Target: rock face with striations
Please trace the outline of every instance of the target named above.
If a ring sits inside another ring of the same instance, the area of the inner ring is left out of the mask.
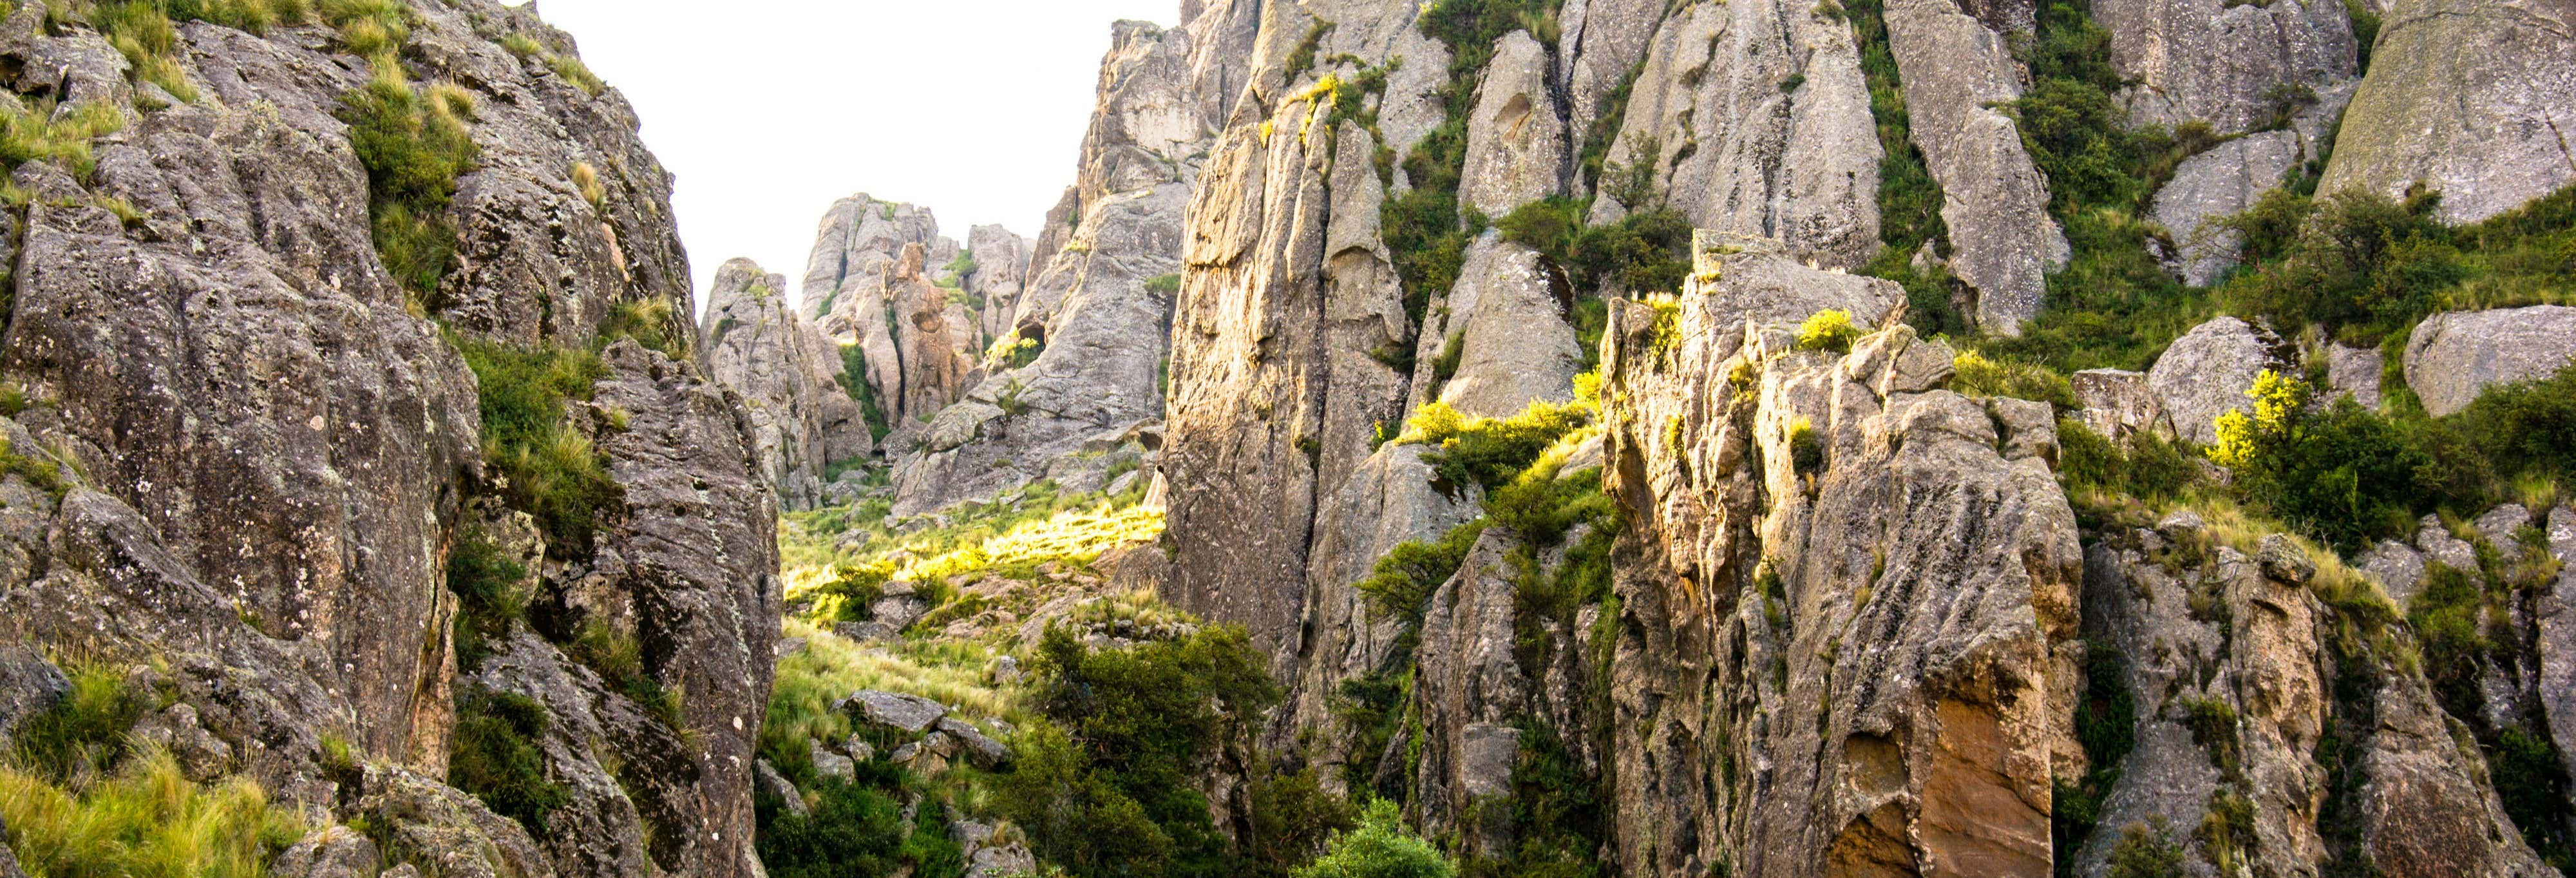
[[[757,441],[760,463],[786,507],[809,508],[822,499],[822,481],[827,465],[867,456],[872,450],[872,437],[860,407],[838,380],[845,367],[837,346],[786,300],[784,277],[766,273],[746,259],[727,261],[714,278],[702,324],[707,371],[713,379],[740,396]]]
[[[1572,398],[1574,377],[1583,367],[1583,352],[1569,318],[1572,294],[1562,271],[1536,251],[1489,232],[1467,248],[1457,285],[1433,304],[1420,338],[1413,381],[1417,405],[1432,401],[1443,402],[1471,417],[1508,417],[1533,402],[1562,403]]]
[[[2576,158],[2568,132],[2576,131],[2576,69],[2564,61],[2576,52],[2576,9],[2556,0],[2396,0],[2388,4],[2371,67],[2347,109],[2320,191],[2365,190],[2395,197],[2420,184],[2443,195],[2438,217],[2450,223],[2474,222],[2508,211],[2576,182]]]
[[[661,761],[622,757],[616,744],[585,739],[549,760],[549,777],[600,779],[599,765],[623,764],[631,784],[585,785],[537,838],[445,783],[457,714],[486,684],[460,662],[447,562],[495,501],[482,438],[478,379],[448,338],[588,350],[612,317],[693,312],[686,261],[670,218],[669,177],[637,138],[637,117],[615,90],[587,91],[537,54],[522,58],[499,43],[516,34],[563,58],[573,45],[526,8],[476,0],[412,0],[400,60],[410,82],[440,82],[446,107],[468,102],[477,158],[459,177],[450,209],[460,257],[433,289],[388,271],[370,240],[369,174],[341,116],[370,69],[320,26],[276,26],[265,37],[202,22],[180,22],[168,64],[196,93],[190,101],[124,75],[121,57],[89,27],[26,4],[0,22],[0,85],[122,121],[122,131],[91,143],[95,174],[42,158],[13,164],[12,183],[37,197],[10,208],[13,316],[0,340],[0,378],[27,391],[28,407],[0,423],[12,454],[45,464],[0,477],[0,654],[35,649],[117,669],[171,701],[132,732],[173,746],[197,780],[240,775],[330,821],[368,820],[406,856],[448,875],[637,874],[646,845],[636,808],[671,835],[649,845],[662,873],[755,876],[747,760],[768,693],[768,640],[776,632],[774,502],[743,413],[691,363],[623,341],[606,348],[600,383],[562,412],[565,435],[595,452],[623,501],[600,503],[591,546],[560,545],[540,563],[545,599],[626,619],[655,681],[691,694],[668,737],[694,742]],[[684,319],[651,328],[685,351],[699,339]],[[332,766],[324,741],[345,742],[358,770]]]
[[[1911,119],[1911,135],[1946,198],[1941,213],[1948,230],[1948,257],[1959,278],[1976,291],[1975,320],[1985,331],[2017,336],[2021,322],[2037,316],[2045,288],[2045,273],[2064,263],[2071,251],[2054,219],[2048,215],[2049,185],[2024,149],[2016,123],[1995,107],[2019,98],[2026,74],[2012,54],[2011,43],[2032,33],[2030,6],[2010,4],[1964,8],[1948,0],[1895,0],[1885,10],[1888,38],[1897,62]]]
[[[1726,865],[1735,874],[2051,874],[2051,781],[2083,763],[2072,736],[2081,556],[2074,515],[2053,479],[2054,425],[2003,400],[1978,401],[1944,390],[1948,352],[1900,327],[1861,339],[1848,355],[1790,350],[1792,324],[1751,316],[1697,283],[1668,330],[1650,308],[1614,303],[1604,359],[1609,491],[1629,517],[1613,582],[1618,596],[1606,765],[1618,791],[1617,857],[1628,874],[1693,875]]]
[[[1554,97],[1548,49],[1524,31],[1515,31],[1498,38],[1467,127],[1467,145],[1459,191],[1460,203],[1499,217],[1524,204],[1562,193],[1568,161],[1567,132]]]
[[[1880,245],[1876,198],[1881,152],[1858,51],[1849,26],[1786,3],[1688,4],[1656,29],[1609,152],[1591,219],[1596,225],[1616,220],[1633,208],[1621,199],[1651,199],[1671,204],[1698,227],[1777,239],[1795,256],[1838,267],[1855,268],[1874,256]],[[1634,175],[1648,170],[1652,185],[1636,192]]]
[[[861,317],[849,292],[880,290],[886,267],[896,262],[907,244],[923,245],[927,257],[941,265],[957,251],[955,244],[939,236],[937,221],[929,209],[913,205],[879,201],[864,192],[835,202],[820,221],[801,288],[802,303],[809,313],[822,321],[827,333],[846,335],[852,331],[848,321]]]

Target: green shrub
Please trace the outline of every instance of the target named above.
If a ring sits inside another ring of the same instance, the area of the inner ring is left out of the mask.
[[[275,805],[255,782],[238,778],[210,786],[190,782],[169,752],[157,750],[143,754],[114,775],[103,775],[69,790],[46,778],[0,765],[0,818],[19,867],[40,878],[263,878],[271,861],[306,833],[296,807]]]
[[[454,623],[457,659],[460,668],[472,668],[489,654],[491,642],[507,635],[511,626],[524,618],[526,607],[533,594],[526,568],[505,555],[480,527],[469,525],[458,530],[445,569],[447,588],[461,599]]]
[[[1862,335],[1861,330],[1853,325],[1850,313],[1836,309],[1827,309],[1818,312],[1803,322],[1797,334],[1795,345],[1800,350],[1832,352],[1838,354],[1848,353],[1852,343]]]
[[[1581,402],[1558,404],[1535,402],[1518,414],[1505,418],[1466,418],[1444,403],[1434,402],[1417,411],[1395,442],[1402,444],[1428,444],[1436,447],[1423,457],[1434,469],[1436,479],[1451,486],[1478,485],[1490,490],[1516,478],[1562,437],[1591,423],[1593,411]]]
[[[2266,370],[2248,395],[2254,400],[2253,412],[2231,411],[2217,419],[2218,445],[2207,452],[2211,459],[2233,471],[2242,495],[2299,529],[2348,553],[2359,551],[2377,537],[2409,529],[2420,505],[2435,500],[2421,478],[2434,462],[2387,421],[2344,396],[2322,408],[2312,405],[2309,385]]]
[[[16,475],[26,480],[28,484],[58,499],[68,492],[70,485],[62,476],[61,466],[48,457],[19,454],[6,437],[0,437],[0,474]]]
[[[2185,869],[2185,851],[2160,827],[2151,829],[2144,824],[2132,823],[2126,827],[2108,857],[2108,878],[2183,878],[2190,873]]]
[[[765,786],[755,790],[755,813],[760,829],[754,844],[769,874],[781,878],[822,878],[846,875],[887,875],[907,872],[926,878],[953,878],[963,872],[962,851],[957,843],[947,837],[941,820],[918,819],[908,834],[902,824],[902,807],[892,795],[908,786],[901,771],[882,761],[860,763],[857,781],[819,777],[810,784],[816,801],[804,815],[788,809]]]
[[[2213,765],[2230,778],[2235,777],[2241,768],[2241,751],[2236,710],[2225,701],[2213,696],[2187,696],[2181,701],[2185,712],[2185,724],[2192,733],[2195,744],[2204,749]]]
[[[1869,93],[1872,114],[1883,153],[1878,191],[1882,241],[1887,247],[1882,259],[1872,262],[1874,276],[1887,277],[1904,268],[1916,252],[1947,234],[1939,212],[1945,197],[1910,136],[1910,117],[1903,97],[1901,79],[1888,38],[1884,17],[1885,0],[1852,0],[1841,5],[1852,24]]]
[[[1155,276],[1146,280],[1144,286],[1149,292],[1166,296],[1177,294],[1181,285],[1181,275],[1175,273]]]
[[[45,710],[24,720],[14,732],[15,751],[10,761],[58,785],[78,778],[113,773],[132,748],[126,732],[153,706],[153,693],[133,690],[121,674],[102,665],[74,668],[71,691]]]
[[[1565,264],[1577,289],[1591,290],[1613,285],[1638,294],[1679,292],[1690,270],[1691,223],[1680,211],[1666,207],[1636,210],[1612,225],[1582,228],[1574,237]]]
[[[2069,380],[2051,368],[2011,357],[1989,358],[1974,350],[1956,355],[1953,362],[1954,374],[1951,384],[1953,390],[1972,397],[2006,397],[2048,402],[2060,410],[2070,410],[2082,407],[2074,394]]]
[[[580,58],[567,55],[550,55],[547,59],[549,67],[562,79],[587,95],[595,97],[605,91],[607,85],[589,69]]]
[[[2446,420],[2489,462],[2497,474],[2551,479],[2563,485],[2576,485],[2576,365],[2570,365],[2547,378],[2495,387],[2484,392],[2463,411]]]
[[[1349,802],[1324,789],[1312,767],[1291,773],[1255,777],[1250,784],[1250,832],[1239,844],[1252,857],[1258,876],[1284,876],[1323,853],[1325,844],[1333,834],[1349,830],[1355,825],[1355,811]]]
[[[2112,496],[2130,496],[2157,501],[2175,499],[2198,477],[2189,455],[2177,444],[2150,433],[2134,434],[2123,444],[2102,436],[2077,420],[2061,418],[2059,422],[2059,473],[2069,487],[2088,489]]]
[[[1328,843],[1326,854],[1295,873],[1296,878],[1455,878],[1458,870],[1434,848],[1404,825],[1397,804],[1382,799],[1371,802],[1362,813],[1356,829],[1334,835]]]
[[[2489,601],[2480,574],[2437,564],[2428,566],[2421,590],[2409,603],[2408,620],[2424,656],[2424,672],[2438,699],[2453,716],[2476,717],[2485,700],[2479,688],[2480,660],[2492,648],[2484,630]]]
[[[2576,840],[2569,836],[2571,809],[2565,774],[2558,748],[2544,735],[2529,733],[2517,728],[2505,728],[2488,749],[2489,765],[2496,790],[2509,816],[2530,846],[2563,873],[2576,862]]]
[[[513,693],[473,691],[458,698],[447,783],[478,798],[496,814],[517,821],[533,835],[545,837],[545,817],[569,800],[565,788],[547,779],[546,758],[535,742],[543,737],[551,720],[543,706],[526,696]]]
[[[601,512],[622,500],[622,492],[608,475],[604,459],[583,434],[567,422],[569,400],[589,400],[595,382],[606,375],[605,364],[589,350],[554,347],[522,348],[500,343],[454,336],[451,340],[477,377],[486,460],[502,478],[501,494],[513,508],[531,513],[547,540],[547,554],[562,561],[588,558]]]
[[[446,97],[426,98],[406,81],[399,62],[389,57],[377,61],[375,77],[365,86],[344,97],[340,118],[349,124],[352,145],[369,176],[369,204],[374,242],[387,270],[428,309],[436,310],[439,288],[456,263],[457,232],[447,215],[460,176],[475,165],[480,153],[468,130],[471,108]],[[357,18],[350,21],[362,24],[373,19]]]
[[[1233,854],[1210,820],[1208,804],[1192,783],[1226,745],[1241,744],[1263,711],[1279,699],[1279,689],[1241,628],[1208,626],[1180,639],[1148,641],[1126,649],[1092,650],[1063,627],[1050,627],[1033,662],[1033,700],[1045,718],[1015,740],[1020,758],[1012,773],[994,780],[1003,815],[1025,828],[1038,855],[1074,876],[1206,874],[1229,870]]]
[[[1827,452],[1815,429],[1808,419],[1801,417],[1790,425],[1787,438],[1794,473],[1800,476],[1811,476],[1821,473],[1827,465]]]
[[[844,369],[837,378],[845,392],[860,404],[863,417],[870,429],[873,441],[882,441],[891,431],[890,421],[875,397],[874,389],[867,379],[867,368],[864,350],[858,343],[840,346]]]
[[[67,113],[58,113],[52,101],[0,101],[0,165],[12,169],[28,161],[43,160],[55,161],[85,179],[96,167],[90,141],[122,129],[125,118],[114,106],[99,102],[80,103]]]
[[[607,342],[622,338],[632,339],[645,348],[660,352],[673,359],[684,360],[690,358],[689,329],[669,296],[663,295],[643,299],[611,303],[609,314],[598,330],[597,340],[604,347]]]
[[[580,626],[571,642],[563,646],[566,656],[598,673],[604,682],[648,713],[676,730],[682,725],[680,691],[665,686],[648,668],[642,645],[636,637],[618,630],[604,620],[590,619]]]
[[[1408,541],[1396,546],[1375,563],[1371,574],[1353,586],[1367,598],[1373,613],[1419,624],[1431,595],[1454,574],[1489,522],[1482,518],[1454,527],[1434,542]]]

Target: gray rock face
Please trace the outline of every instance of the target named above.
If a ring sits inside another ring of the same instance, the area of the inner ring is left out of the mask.
[[[2330,343],[2326,349],[2328,389],[2333,395],[2348,395],[2365,408],[2377,412],[2382,404],[2380,390],[2384,369],[2384,355],[2377,349],[2346,346],[2339,343]]]
[[[1591,219],[1596,225],[1614,221],[1631,210],[1622,173],[1649,170],[1655,195],[1682,211],[1698,227],[1781,240],[1794,258],[1849,269],[1868,261],[1880,247],[1876,197],[1881,150],[1850,28],[1790,3],[1688,4],[1656,29],[1608,157]],[[1639,27],[1587,17],[1585,29]]]
[[[1311,631],[1297,676],[1300,682],[1290,714],[1293,728],[1327,730],[1312,756],[1320,762],[1339,764],[1373,755],[1348,753],[1349,743],[1361,730],[1346,728],[1334,711],[1334,696],[1343,682],[1361,677],[1385,665],[1402,633],[1400,621],[1371,613],[1355,583],[1369,575],[1376,560],[1406,541],[1431,541],[1480,514],[1481,488],[1463,485],[1456,493],[1446,493],[1433,486],[1433,470],[1423,459],[1426,446],[1388,444],[1372,454],[1318,512],[1307,582],[1312,594],[1306,605],[1306,630]],[[1330,781],[1339,781],[1338,772],[1323,772]]]
[[[2497,384],[2547,378],[2576,360],[2576,306],[2536,306],[2521,308],[2435,314],[2419,323],[2407,343],[2404,363],[2407,380],[2427,412],[2439,417],[2463,410],[2484,391]]]
[[[2282,130],[2255,134],[2226,142],[2185,160],[2176,170],[2171,181],[2156,193],[2150,215],[2174,236],[2182,263],[2181,277],[2190,285],[2212,285],[2227,268],[2235,264],[2242,236],[2217,224],[2217,220],[2247,210],[2263,193],[2279,186],[2290,169],[2301,159],[2300,138],[2294,131]],[[2283,2],[2275,6],[2297,6],[2297,2]]]
[[[836,346],[786,302],[784,277],[762,272],[756,264],[740,259],[727,262],[715,277],[702,327],[706,348],[704,360],[709,376],[739,396],[753,428],[761,468],[788,508],[810,508],[822,499],[822,477],[828,465],[865,456],[873,450],[871,433],[857,402],[851,399],[835,377],[845,368]]]
[[[1373,217],[1384,193],[1368,160],[1376,144],[1356,123],[1296,136],[1312,109],[1307,100],[1276,100],[1255,91],[1240,112],[1248,120],[1229,129],[1192,196],[1185,240],[1186,272],[1174,310],[1170,415],[1161,473],[1168,485],[1167,539],[1179,549],[1162,593],[1176,604],[1203,617],[1243,624],[1283,679],[1293,674],[1305,602],[1309,546],[1280,535],[1310,533],[1321,498],[1332,497],[1370,455],[1373,434],[1402,421],[1407,379],[1372,355],[1408,338],[1402,293],[1375,223],[1352,218]]]
[[[979,225],[970,227],[967,252],[975,267],[962,279],[964,290],[984,302],[981,315],[984,336],[997,338],[1008,335],[1017,327],[1013,320],[1021,293],[1028,278],[1029,242],[999,225]]]
[[[916,735],[921,734],[940,722],[946,715],[946,708],[934,701],[916,696],[872,690],[863,690],[852,694],[842,702],[841,708],[850,711],[856,720]]]
[[[2284,86],[2318,89],[2356,74],[2357,47],[2345,7],[2335,0],[2287,0],[2283,2],[2227,5],[2221,0],[2109,0],[2092,7],[2093,18],[2111,34],[2112,65],[2134,83],[2123,95],[2132,124],[2177,127],[2193,121],[2205,122],[2218,133],[2244,132],[2264,125],[2285,103],[2275,89]],[[2277,185],[2277,175],[2264,182]]]
[[[2383,540],[2356,560],[2360,569],[2380,584],[2397,606],[2404,607],[2419,590],[2426,572],[2424,555],[2408,545],[2392,540]]]
[[[2474,222],[2504,212],[2576,182],[2576,168],[2565,132],[2576,130],[2576,68],[2562,62],[2576,51],[2576,10],[2553,0],[2397,0],[2388,4],[2370,70],[2351,100],[2320,193],[2357,189],[2397,197],[2419,182],[2443,195],[2438,216],[2448,223]]]
[[[2539,658],[2537,694],[2552,740],[2576,740],[2576,609],[2569,606],[2576,601],[2576,507],[2560,506],[2548,514],[2546,533],[2551,542],[2553,556],[2564,565],[2551,593],[2535,598],[2534,618],[2537,636],[2534,648]],[[2576,776],[2576,756],[2561,750],[2571,776]]]
[[[1848,313],[1854,326],[1867,330],[1882,327],[1904,301],[1903,289],[1890,281],[1810,268],[1785,253],[1777,241],[1704,231],[1697,233],[1694,243],[1694,274],[1687,284],[1682,309],[1705,318],[1711,331],[1741,336],[1750,328],[1794,328],[1821,311],[1838,310]]]
[[[1910,114],[1912,138],[1944,192],[1943,216],[1951,249],[1946,255],[1959,277],[1978,292],[1975,317],[1982,330],[2016,336],[2021,322],[2037,315],[2045,288],[2045,273],[2067,260],[2070,248],[2047,210],[2050,198],[2046,180],[2023,149],[2016,125],[1993,106],[2019,98],[2024,74],[2011,53],[2007,33],[2029,33],[2028,10],[1999,25],[1981,19],[1949,0],[1898,0],[1887,5],[1885,19]]]
[[[937,724],[938,731],[955,744],[957,751],[977,768],[993,771],[1007,770],[1016,758],[1013,752],[1005,745],[985,735],[970,724],[952,717],[943,717]]]
[[[383,266],[370,237],[368,175],[338,114],[366,71],[316,27],[279,27],[264,37],[198,21],[179,25],[173,61],[200,95],[192,102],[126,83],[117,52],[81,24],[46,29],[32,6],[0,24],[1,81],[16,90],[111,107],[125,128],[92,144],[95,174],[40,160],[15,165],[11,180],[40,201],[10,212],[13,315],[0,347],[0,374],[34,404],[1,424],[15,454],[59,466],[69,484],[47,491],[19,476],[0,480],[0,652],[39,648],[155,668],[138,681],[169,697],[131,731],[170,748],[193,778],[240,774],[279,800],[327,807],[334,821],[372,820],[392,849],[435,852],[440,875],[635,874],[641,859],[605,866],[573,855],[577,845],[644,850],[637,827],[617,823],[618,783],[555,812],[561,827],[603,830],[595,838],[533,838],[443,783],[458,679],[444,566],[464,527],[487,516],[476,380],[440,330],[475,340],[585,348],[617,307],[661,302],[693,314],[686,262],[670,219],[669,177],[641,144],[633,111],[614,90],[593,94],[495,41],[517,33],[567,58],[574,48],[530,9],[477,0],[422,0],[408,5],[407,79],[454,84],[449,106],[466,101],[479,160],[456,180],[457,263],[435,289],[409,290]],[[686,788],[656,820],[685,836],[656,846],[662,870],[711,877],[753,874],[746,742],[757,736],[775,621],[774,503],[739,408],[688,364],[618,344],[592,407],[573,406],[567,424],[602,454],[628,505],[604,508],[595,557],[547,564],[570,609],[638,638],[655,679],[691,692],[682,721],[697,747],[663,762],[628,761],[635,785]],[[349,741],[360,775],[325,769],[324,739]],[[588,743],[549,768],[571,779],[597,768]],[[667,327],[687,348],[699,347],[693,325]],[[98,206],[111,197],[135,209],[130,221]]]
[[[2222,317],[2199,326],[2171,344],[2148,373],[2148,385],[2170,417],[2176,434],[2204,445],[2217,441],[2215,421],[2224,412],[2251,408],[2247,395],[2262,372],[2269,370],[2288,372],[2287,360],[2280,353],[2282,342],[2268,331],[2232,317]]]
[[[1572,295],[1561,272],[1529,247],[1502,240],[1498,232],[1489,232],[1467,248],[1457,285],[1433,306],[1420,340],[1413,385],[1418,401],[1441,401],[1472,417],[1506,417],[1534,402],[1562,403],[1573,398],[1572,378],[1583,368],[1581,347],[1566,314]],[[1445,365],[1452,374],[1444,383],[1435,371]]]
[[[1745,317],[1698,286],[1684,296],[1677,326],[1659,330],[1653,309],[1615,303],[1605,340],[1610,418],[1605,488],[1628,513],[1619,551],[1640,553],[1613,572],[1618,612],[1606,772],[1617,778],[1617,861],[1631,874],[1686,875],[1725,860],[1737,874],[2050,874],[2049,785],[2083,759],[2072,736],[2080,553],[2074,518],[2045,460],[2054,434],[2037,424],[2016,432],[1977,402],[1943,390],[1880,393],[1916,344],[1902,329],[1862,342],[1847,356],[1791,351],[1785,333],[1745,331]],[[1801,464],[1790,436],[1807,424],[1820,452]],[[1679,335],[1679,345],[1658,351],[1653,338]]]
[[[20,723],[49,709],[72,690],[70,680],[38,651],[23,645],[0,646],[0,750],[12,750],[11,733]]]
[[[1459,191],[1460,203],[1499,218],[1521,205],[1563,192],[1569,152],[1566,128],[1555,103],[1548,49],[1521,30],[1498,38],[1467,126],[1467,146]]]
[[[1464,833],[1480,856],[1504,856],[1512,849],[1511,821],[1492,817],[1497,800],[1510,796],[1513,765],[1519,752],[1517,731],[1508,724],[1527,712],[1534,685],[1515,658],[1515,568],[1504,558],[1519,542],[1501,529],[1489,529],[1467,555],[1458,572],[1433,595],[1422,626],[1422,648],[1417,654],[1416,684],[1425,735],[1414,785],[1425,833]]]
[[[906,244],[929,246],[939,238],[936,219],[927,208],[901,203],[881,202],[863,193],[835,202],[821,219],[801,290],[801,301],[808,313],[822,319],[827,332],[844,333],[854,300],[848,300],[848,292],[879,289],[884,268],[899,257]],[[836,315],[844,315],[840,324],[830,319]]]
[[[1569,97],[1567,117],[1579,126],[1601,117],[1605,100],[1627,79],[1633,67],[1650,55],[1650,40],[1657,35],[1666,4],[1650,0],[1572,0],[1563,6],[1560,16],[1563,35],[1559,40],[1559,80]]]
[[[2077,372],[2069,378],[2072,388],[2084,408],[2075,416],[2091,430],[2106,437],[2118,439],[2141,433],[2171,435],[2173,429],[2145,374],[2115,369],[2091,369]]]

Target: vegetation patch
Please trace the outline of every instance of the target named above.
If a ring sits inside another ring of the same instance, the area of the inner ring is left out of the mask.
[[[340,118],[349,124],[351,142],[369,177],[369,203],[373,241],[386,268],[423,309],[433,312],[441,308],[440,290],[447,275],[457,266],[458,233],[448,213],[461,175],[473,167],[480,156],[469,130],[474,110],[470,93],[452,86],[421,90],[414,88],[390,45],[375,55],[373,80],[344,98]],[[342,30],[373,28],[372,19],[358,18]]]
[[[568,404],[591,398],[594,383],[606,375],[606,365],[589,350],[555,347],[524,348],[454,335],[450,339],[477,376],[486,458],[501,481],[499,493],[512,507],[532,514],[546,538],[548,555],[563,561],[589,558],[602,511],[622,502],[622,492],[608,476],[605,461],[588,436],[569,421]]]
[[[1309,865],[1294,872],[1295,878],[1455,878],[1459,871],[1427,841],[1414,834],[1404,822],[1400,808],[1392,800],[1374,800],[1362,811],[1357,828],[1333,836],[1327,846],[1327,852]]]
[[[536,837],[545,837],[545,817],[568,801],[567,790],[547,777],[546,756],[536,743],[545,735],[551,720],[542,704],[516,693],[475,691],[459,696],[447,783],[478,798],[499,815],[518,822]]]
[[[37,877],[116,876],[123,878],[263,878],[270,862],[307,832],[295,807],[273,803],[259,785],[241,777],[206,786],[189,781],[169,752],[156,749],[139,754],[117,771],[87,776],[72,783],[0,764],[0,818],[20,867]]]

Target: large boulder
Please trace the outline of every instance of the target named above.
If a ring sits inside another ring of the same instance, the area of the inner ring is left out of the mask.
[[[2388,5],[2370,68],[2346,112],[2320,191],[2364,190],[2396,198],[2419,184],[2442,194],[2438,217],[2449,223],[2475,222],[2507,211],[2576,182],[2576,161],[2570,161],[2568,131],[2576,131],[2576,64],[2576,9],[2559,0],[2394,0]]]
[[[1583,369],[1583,351],[1568,317],[1572,294],[1562,270],[1532,248],[1503,240],[1498,232],[1490,231],[1467,248],[1456,286],[1440,299],[1427,319],[1416,357],[1415,396],[1423,401],[1441,401],[1472,417],[1505,417],[1535,402],[1562,403],[1572,398],[1574,376]]]
[[[1707,314],[1718,326],[1729,326],[1740,332],[1745,325],[1792,329],[1819,313],[1831,309],[1848,313],[1854,326],[1867,331],[1886,324],[1906,299],[1902,288],[1888,280],[1811,268],[1785,252],[1781,244],[1775,240],[1700,230],[1694,239],[1694,270],[1681,301],[1682,309]]]
[[[2145,374],[2126,370],[2092,369],[2077,372],[2070,377],[2071,387],[2082,406],[2076,418],[2098,434],[2117,439],[2140,433],[2171,434],[2172,427]]]
[[[2465,408],[2492,385],[2546,378],[2569,366],[2576,353],[2576,307],[2548,305],[2520,308],[2434,314],[2418,324],[2407,342],[2404,362],[2406,379],[2429,415],[2444,416]]]
[[[1459,190],[1460,203],[1499,218],[1524,204],[1563,192],[1568,153],[1566,128],[1555,104],[1549,50],[1524,31],[1513,31],[1497,40],[1467,126],[1467,147]]]
[[[2235,264],[2243,236],[2217,221],[2249,209],[2264,193],[2279,186],[2289,170],[2302,159],[2298,133],[2278,129],[2234,139],[2192,156],[2179,165],[2170,181],[2155,193],[2149,216],[2169,231],[2179,249],[2180,275],[2188,284],[2205,287],[2216,282],[2225,270]]]
[[[1878,164],[1882,153],[1854,38],[1845,23],[1782,4],[1687,4],[1655,30],[1605,162],[1590,221],[1597,225],[1613,222],[1636,207],[1621,199],[1655,200],[1680,210],[1699,228],[1778,238],[1792,256],[1832,267],[1857,268],[1880,249],[1877,202]],[[1606,23],[1599,18],[1609,0],[1598,0],[1585,22],[1587,43],[1598,28],[1638,29],[1648,22]],[[1640,171],[1649,177],[1643,191],[1633,191]]]
[[[2150,369],[2147,382],[2178,436],[2207,445],[2217,440],[2215,422],[2224,412],[2250,409],[2251,401],[2247,395],[2264,371],[2287,371],[2290,359],[2283,354],[2283,342],[2270,332],[2233,317],[2222,317],[2200,325],[2173,342]]]
[[[841,708],[850,712],[855,719],[867,724],[917,735],[929,730],[946,717],[946,708],[937,702],[917,696],[873,690],[862,690],[841,701]]]
[[[2224,0],[2104,0],[2091,6],[2092,17],[2111,35],[2111,63],[2131,82],[2122,95],[2132,125],[2159,125],[2170,129],[2197,121],[2224,135],[2264,128],[2285,110],[2297,110],[2295,90],[2318,91],[2357,73],[2357,46],[2345,5],[2338,0],[2284,0],[2268,3],[2229,3]]]
[[[2051,199],[2047,181],[2026,153],[2016,124],[1998,108],[2022,95],[2023,74],[2011,41],[2030,37],[2029,7],[2006,4],[1962,6],[1952,0],[1893,0],[1884,11],[1888,37],[1897,62],[1911,121],[1911,136],[1944,194],[1943,218],[1948,230],[1949,260],[1958,277],[1977,292],[1974,316],[1981,330],[2017,336],[2021,323],[2038,315],[2045,289],[2045,274],[2068,259],[2070,248],[2047,208]],[[1984,12],[2000,20],[1988,22],[1971,12]]]

